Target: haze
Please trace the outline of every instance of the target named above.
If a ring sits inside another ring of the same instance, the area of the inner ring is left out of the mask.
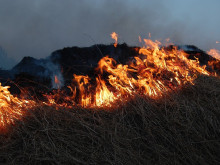
[[[130,45],[139,45],[138,40],[138,36],[147,37],[150,31],[152,39],[161,39],[170,38],[173,43],[180,44],[193,44],[204,50],[208,50],[212,48],[220,49],[220,44],[215,43],[220,40],[220,0],[186,0],[182,1],[172,0],[110,0],[67,0],[63,1],[59,0],[37,0],[33,1],[27,0],[19,0],[15,1],[9,0],[0,0],[0,47],[6,52],[7,56],[0,55],[0,67],[7,68],[11,67],[25,56],[31,56],[37,58],[43,58],[50,55],[51,52],[65,47],[78,46],[90,46],[96,44],[108,44],[113,42],[109,34],[114,31],[120,35],[119,43],[125,42]]]

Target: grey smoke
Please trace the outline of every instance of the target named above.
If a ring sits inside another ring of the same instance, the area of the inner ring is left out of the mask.
[[[138,36],[146,37],[150,31],[153,39],[164,39],[169,37],[172,41],[178,44],[193,44],[205,50],[215,47],[220,49],[220,44],[216,45],[215,41],[220,40],[220,23],[219,18],[220,12],[219,8],[220,4],[219,0],[206,1],[204,0],[187,0],[183,1],[169,0],[78,0],[38,0],[34,1],[26,0],[13,1],[9,0],[0,0],[0,46],[4,48],[7,52],[9,57],[13,58],[18,61],[25,56],[30,56],[40,58],[44,58],[49,55],[52,51],[69,46],[90,46],[96,43],[108,44],[113,41],[109,35],[112,31],[116,31],[120,35],[119,42],[126,42],[131,45],[138,45]]]
[[[51,87],[57,89],[63,87],[64,83],[63,74],[62,76],[60,65],[57,63],[53,62],[53,59],[52,61],[51,56],[48,57],[43,59],[36,59],[32,57],[26,57],[17,65],[10,70],[10,73],[12,77],[12,80],[16,76],[23,73],[26,73],[33,76],[43,80],[44,79],[50,79],[51,81]],[[55,83],[55,76],[56,76],[59,82],[57,83]]]
[[[6,51],[0,47],[0,69],[10,69],[16,64],[15,60],[11,58],[8,56]]]
[[[62,75],[60,66],[58,65],[60,64],[56,64],[51,61],[50,57],[48,57],[48,58],[40,60],[36,60],[35,62],[35,66],[36,65],[40,66],[44,68],[44,72],[38,73],[40,72],[35,71],[35,74],[39,74],[37,76],[41,77],[45,77],[46,78],[50,77],[51,81],[52,88],[53,88],[57,89],[63,87],[64,83],[63,75]],[[57,77],[58,81],[58,83],[55,82],[55,76]]]
[[[43,66],[46,68],[47,72],[46,74],[45,72],[45,76],[47,76],[51,78],[51,80],[52,88],[57,89],[61,89],[59,88],[63,87],[64,83],[64,79],[62,73],[61,74],[61,69],[59,65],[54,63],[48,58],[46,62],[42,63],[39,64]],[[55,79],[55,75],[57,77],[58,81],[58,83],[56,83]]]

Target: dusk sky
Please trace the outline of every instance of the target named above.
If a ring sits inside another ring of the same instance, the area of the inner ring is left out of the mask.
[[[138,36],[147,37],[150,31],[152,39],[163,39],[170,38],[173,43],[180,44],[193,44],[206,51],[212,48],[220,49],[220,44],[216,44],[216,41],[220,41],[220,0],[128,0],[45,0],[0,0],[0,47],[6,52],[8,57],[13,59],[17,62],[25,56],[31,56],[37,58],[43,58],[50,55],[51,52],[66,47],[77,46],[81,47],[86,46],[90,46],[96,44],[109,44],[113,42],[109,34],[114,31],[119,34],[119,43],[125,42],[130,45],[139,45],[138,40]],[[9,63],[4,62],[4,66],[0,66],[5,68],[10,67],[9,60],[1,59],[1,61],[6,61]]]

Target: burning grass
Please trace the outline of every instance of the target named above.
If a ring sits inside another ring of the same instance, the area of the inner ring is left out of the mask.
[[[190,58],[188,54],[176,46],[162,47],[160,42],[144,39],[145,46],[141,48],[135,48],[137,54],[126,64],[118,64],[114,59],[107,56],[100,59],[92,77],[85,75],[73,75],[72,83],[60,90],[61,82],[55,74],[54,83],[60,88],[49,94],[44,92],[41,99],[28,95],[28,91],[17,97],[10,93],[7,86],[0,86],[0,127],[1,131],[0,152],[0,162],[14,164],[43,164],[47,163],[56,164],[149,164],[215,164],[220,163],[218,156],[220,132],[219,128],[220,88],[219,74],[215,72],[215,62],[219,64],[218,60],[206,61],[210,70],[206,70],[206,65],[199,64],[199,57]],[[118,37],[117,33],[112,33],[116,49],[118,42]],[[66,93],[69,88],[69,94]]]
[[[199,76],[194,85],[190,84],[185,84],[182,88],[160,99],[153,99],[150,97],[135,97],[134,99],[122,104],[119,108],[92,108],[88,109],[82,108],[76,106],[70,109],[64,108],[58,108],[40,104],[36,108],[30,109],[22,121],[17,120],[7,133],[0,135],[0,162],[7,164],[112,164],[220,164],[219,154],[220,142],[220,80],[216,77]]]

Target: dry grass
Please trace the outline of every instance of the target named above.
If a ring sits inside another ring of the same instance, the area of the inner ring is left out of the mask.
[[[23,121],[19,121],[9,132],[0,136],[0,162],[4,164],[220,164],[220,81],[218,78],[206,77],[201,77],[197,79],[195,86],[186,86],[180,91],[156,101],[149,98],[137,98],[117,109],[110,111],[103,109],[94,109],[88,110],[80,108],[55,110],[54,108],[41,106],[31,111]]]

